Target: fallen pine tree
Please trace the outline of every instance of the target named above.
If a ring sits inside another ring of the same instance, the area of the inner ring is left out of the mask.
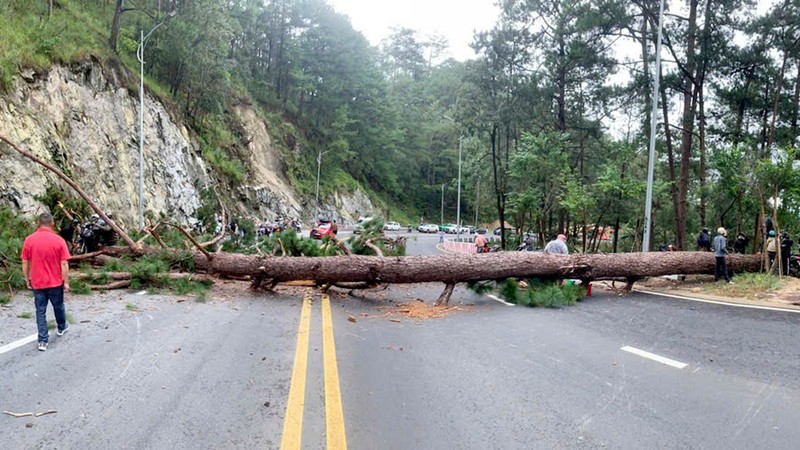
[[[636,281],[652,276],[704,274],[713,273],[715,262],[714,254],[706,252],[657,252],[646,253],[557,255],[527,252],[505,252],[471,255],[410,256],[389,257],[352,255],[321,257],[299,257],[248,255],[220,252],[212,253],[193,251],[191,255],[194,270],[214,276],[250,280],[255,288],[270,288],[282,282],[312,281],[324,287],[340,284],[346,287],[373,287],[382,284],[400,284],[430,282],[443,282],[446,288],[439,302],[446,303],[456,283],[516,278],[525,279],[577,279],[587,282],[602,280],[622,280],[628,282],[628,289]],[[761,258],[757,255],[730,255],[728,261],[730,270],[737,272],[760,271]],[[109,247],[98,253],[118,257],[133,254],[128,247]],[[144,255],[165,250],[144,247]]]
[[[402,256],[386,256],[368,239],[362,245],[373,250],[376,256],[353,255],[346,247],[336,242],[347,255],[318,257],[294,256],[247,255],[206,250],[218,244],[224,236],[224,226],[221,234],[209,242],[199,243],[179,225],[169,224],[182,232],[194,247],[191,251],[143,246],[143,240],[135,241],[102,212],[100,207],[72,180],[61,170],[1,135],[0,140],[25,157],[53,172],[80,195],[93,210],[117,232],[128,247],[109,247],[93,254],[83,255],[74,258],[75,262],[89,260],[102,265],[105,258],[127,256],[135,258],[160,252],[182,260],[191,259],[189,266],[195,271],[215,276],[250,280],[253,288],[272,288],[281,282],[312,281],[325,288],[336,285],[352,288],[369,288],[383,284],[402,283],[443,282],[445,288],[437,303],[447,303],[456,283],[520,278],[559,279],[579,279],[585,282],[600,280],[625,280],[629,289],[636,281],[647,277],[682,274],[707,274],[713,272],[715,261],[713,254],[705,252],[687,252],[555,255],[526,252],[505,252],[474,255]],[[758,271],[761,267],[761,257],[757,255],[732,255],[728,257],[730,269],[735,272]],[[164,248],[164,242],[157,237],[156,225],[144,230]],[[125,286],[127,279],[114,281],[113,286]],[[283,245],[279,240],[280,248],[285,253]]]

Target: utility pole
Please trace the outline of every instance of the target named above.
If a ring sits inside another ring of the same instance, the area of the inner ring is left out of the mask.
[[[445,185],[443,184],[442,183],[441,190],[441,207],[440,220],[440,224],[443,225],[444,223],[443,217],[444,205],[444,189]]]
[[[462,143],[463,135],[460,135],[459,138],[458,153],[459,157],[458,166],[458,178],[457,201],[457,234],[460,238],[461,230],[460,213],[461,191],[461,183],[462,161]]]
[[[457,216],[456,221],[457,229],[457,233],[460,237],[461,232],[460,211],[461,187],[462,159],[462,149],[463,131],[461,131],[459,135],[458,148],[458,173],[457,196]],[[442,117],[452,122],[457,125],[457,121],[453,118],[442,113]]]
[[[138,186],[138,224],[139,230],[144,229],[144,220],[143,216],[144,210],[144,180],[144,159],[143,150],[144,142],[143,127],[144,105],[144,52],[146,41],[153,33],[169,19],[173,17],[177,14],[177,10],[173,10],[146,35],[140,29],[140,42],[137,48],[137,58],[140,63],[140,76],[139,135],[139,163]]]
[[[479,213],[478,215],[479,208],[479,204],[480,182],[480,177],[478,177],[476,188],[476,193],[475,214],[475,227],[477,230],[478,226],[478,219]]]
[[[658,34],[656,48],[656,57],[654,73],[654,80],[653,101],[650,128],[650,139],[647,182],[645,213],[643,241],[642,244],[642,252],[648,252],[650,248],[652,221],[652,214],[654,171],[655,147],[659,91],[661,60],[662,37],[664,6],[665,0],[661,0],[660,5]]]

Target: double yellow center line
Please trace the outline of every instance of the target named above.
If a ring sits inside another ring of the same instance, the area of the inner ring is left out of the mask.
[[[312,299],[312,293],[309,289],[304,297],[301,312],[293,370],[281,444],[281,450],[297,450],[301,448],[303,416],[305,393]],[[323,348],[327,449],[346,449],[347,445],[335,348],[333,328],[329,295],[322,295],[322,326]]]

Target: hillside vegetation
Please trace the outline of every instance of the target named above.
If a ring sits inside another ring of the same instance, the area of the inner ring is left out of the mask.
[[[24,69],[42,70],[55,63],[66,63],[91,57],[127,65],[134,77],[138,74],[137,48],[140,28],[147,32],[163,20],[164,24],[146,41],[146,82],[149,90],[171,105],[199,135],[202,154],[212,167],[234,184],[243,181],[247,170],[239,160],[243,134],[230,111],[237,103],[255,104],[270,125],[269,131],[287,163],[289,180],[303,193],[314,195],[318,156],[322,152],[321,195],[330,195],[336,190],[363,187],[394,217],[408,220],[427,204],[421,178],[432,171],[437,187],[430,189],[438,200],[438,183],[453,178],[452,156],[458,137],[453,125],[438,114],[449,106],[429,102],[407,91],[406,80],[393,80],[384,70],[382,55],[351,27],[347,18],[334,12],[324,1],[279,1],[275,2],[203,0],[190,2],[148,1],[61,0],[49,14],[47,1],[10,0],[0,3],[0,39],[11,44],[0,49],[0,88],[10,90],[12,76]],[[454,93],[459,79],[441,80],[453,71],[426,66],[426,83]],[[117,5],[122,6],[118,33],[112,30]],[[425,133],[438,135],[432,143]],[[138,86],[132,83],[129,89],[138,93]]]

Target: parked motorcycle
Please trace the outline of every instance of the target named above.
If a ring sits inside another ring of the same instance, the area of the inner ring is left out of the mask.
[[[789,275],[800,278],[800,254],[796,254],[789,257],[789,262],[788,271]]]

